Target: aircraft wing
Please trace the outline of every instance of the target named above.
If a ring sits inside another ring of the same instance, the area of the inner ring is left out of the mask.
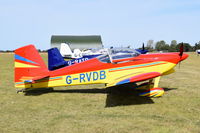
[[[140,75],[131,76],[125,79],[119,80],[121,81],[117,80],[113,83],[107,85],[108,87],[111,86],[119,85],[133,82],[138,82],[148,80],[162,75],[158,72],[147,72],[149,73],[138,74]]]

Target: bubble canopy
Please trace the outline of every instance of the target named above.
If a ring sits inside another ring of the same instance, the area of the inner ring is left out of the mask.
[[[107,52],[107,54],[102,55],[97,58],[102,62],[109,63],[111,63],[116,60],[120,60],[130,58],[132,58],[140,55],[140,53],[133,49],[127,48],[111,48],[113,49],[108,49]]]

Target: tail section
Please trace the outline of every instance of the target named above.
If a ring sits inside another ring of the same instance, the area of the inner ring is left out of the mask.
[[[68,44],[65,43],[61,43],[60,52],[63,57],[71,57],[73,53],[72,52]]]
[[[33,45],[28,45],[23,47],[22,47],[15,50],[15,86],[18,87],[23,87],[20,85],[24,85],[26,80],[37,80],[37,79],[45,77],[49,71],[48,70],[44,62],[36,49]]]
[[[62,56],[57,48],[52,48],[48,50],[48,66],[49,70],[52,70],[50,71],[54,70],[64,67],[68,65],[67,63]]]

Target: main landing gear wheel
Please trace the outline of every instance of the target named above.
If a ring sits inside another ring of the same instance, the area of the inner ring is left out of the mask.
[[[164,94],[164,90],[163,88],[159,88],[158,85],[160,80],[160,76],[158,77],[156,77],[154,81],[154,82],[153,84],[153,79],[149,80],[149,82],[147,83],[142,84],[141,87],[138,87],[138,90],[142,90],[143,91],[139,93],[139,96],[154,97],[160,97]]]
[[[147,90],[141,93],[139,93],[140,96],[153,97],[159,97],[163,95],[164,93],[164,89],[162,88],[153,88],[148,90]]]

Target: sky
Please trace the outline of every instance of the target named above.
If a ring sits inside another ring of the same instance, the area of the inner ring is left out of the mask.
[[[184,42],[189,43],[192,45],[200,41],[200,37],[199,33],[200,29],[200,0],[0,0],[0,35],[1,39],[0,50],[12,50],[30,44],[34,44],[39,49],[45,50],[50,48],[50,40],[52,35],[101,35],[103,44],[106,47],[114,46],[115,47],[126,46],[130,45],[134,48],[141,47],[142,43],[145,43],[149,40],[154,40],[154,42],[164,40],[170,45],[171,40],[177,40],[177,42]]]

